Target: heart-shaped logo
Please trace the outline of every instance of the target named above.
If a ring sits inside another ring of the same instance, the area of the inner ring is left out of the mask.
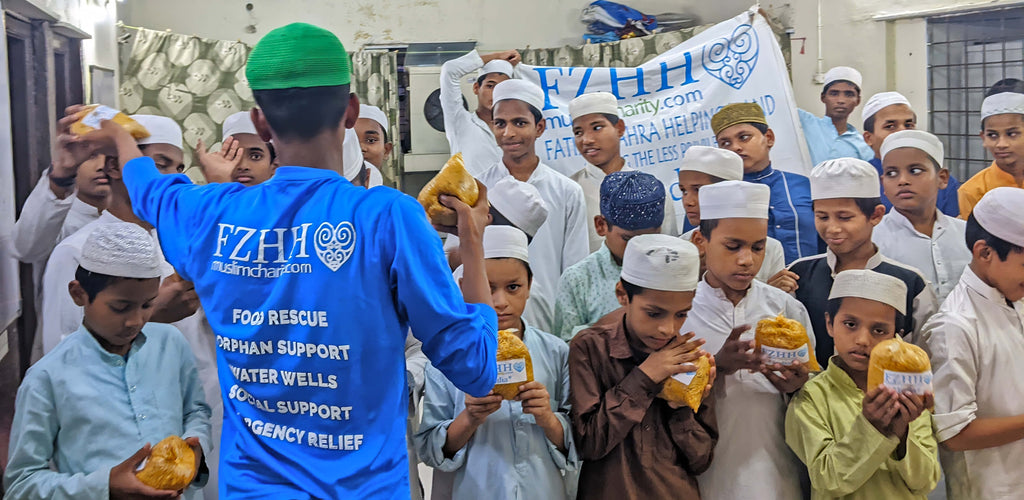
[[[744,85],[755,68],[759,52],[759,44],[756,32],[750,24],[743,24],[736,27],[730,37],[718,39],[708,44],[705,48],[702,60],[703,67],[710,74],[735,89],[740,89]]]
[[[520,372],[524,370],[525,368],[525,362],[523,361],[518,361],[514,363],[513,367],[515,371]]]
[[[348,222],[342,222],[335,226],[325,221],[319,226],[314,235],[314,245],[318,257],[331,271],[337,271],[351,256],[354,250],[356,235],[353,225]]]

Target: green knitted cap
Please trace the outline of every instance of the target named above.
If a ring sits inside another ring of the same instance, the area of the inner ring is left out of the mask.
[[[350,60],[345,48],[338,38],[328,30],[306,23],[292,23],[269,32],[255,46],[249,54],[246,70],[246,74],[251,90],[268,90],[346,85],[350,83]]]

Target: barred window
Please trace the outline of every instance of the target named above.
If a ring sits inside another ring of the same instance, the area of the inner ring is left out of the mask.
[[[958,15],[928,18],[928,77],[930,120],[930,131],[939,137],[946,146],[946,165],[957,179],[965,180],[990,164],[991,159],[984,149],[980,136],[980,108],[986,92],[991,85],[1005,78],[1024,79],[1024,8],[1013,8]]]

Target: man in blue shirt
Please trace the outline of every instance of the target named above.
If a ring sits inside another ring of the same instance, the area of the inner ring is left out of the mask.
[[[911,109],[909,101],[899,92],[882,92],[871,96],[864,105],[862,116],[863,122],[863,136],[866,143],[871,147],[874,156],[869,162],[882,176],[883,172],[880,150],[882,143],[890,134],[903,130],[916,129],[916,113]],[[958,217],[960,212],[957,191],[961,183],[950,174],[947,186],[939,191],[936,205],[940,211],[952,217]],[[883,189],[881,200],[887,211],[892,208],[892,204],[885,195]]]
[[[405,442],[407,397],[403,355],[407,330],[411,327],[431,362],[461,390],[479,397],[491,391],[496,379],[496,315],[491,307],[481,242],[488,208],[484,186],[475,208],[445,195],[441,201],[458,212],[458,227],[439,228],[460,234],[465,301],[450,276],[438,237],[416,200],[390,188],[358,188],[343,178],[343,137],[358,119],[359,101],[349,90],[349,58],[338,38],[322,28],[298,22],[269,32],[251,51],[245,72],[258,105],[251,115],[261,138],[274,143],[281,166],[269,181],[248,188],[236,183],[195,186],[183,175],[161,176],[120,127],[108,121],[92,138],[106,149],[115,146],[135,211],[157,229],[165,256],[183,277],[193,281],[217,337],[219,370],[225,406],[220,475],[221,498],[410,498]]]
[[[771,192],[768,220],[768,236],[782,243],[787,264],[800,258],[818,254],[819,242],[815,228],[809,180],[804,176],[771,168],[770,150],[775,140],[774,132],[769,128],[762,108],[757,103],[734,103],[725,106],[713,116],[711,125],[719,148],[730,150],[743,158],[744,181],[769,185]]]
[[[840,66],[831,69],[824,75],[824,84],[820,99],[825,105],[825,116],[819,117],[802,109],[798,110],[800,119],[813,165],[817,165],[823,161],[845,157],[853,157],[868,161],[874,157],[874,153],[854,127],[847,122],[854,109],[861,103],[862,75],[854,68]]]

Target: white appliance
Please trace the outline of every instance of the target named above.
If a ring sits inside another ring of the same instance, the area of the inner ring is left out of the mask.
[[[440,66],[407,66],[409,81],[407,92],[409,98],[411,152],[405,155],[405,172],[430,172],[439,170],[450,155],[448,142],[445,133],[434,129],[427,120],[427,113],[432,112],[440,116],[439,101],[433,100],[428,105],[428,98],[440,88]],[[475,72],[463,78],[461,88],[470,110],[476,110],[477,100],[471,89],[476,77]]]

